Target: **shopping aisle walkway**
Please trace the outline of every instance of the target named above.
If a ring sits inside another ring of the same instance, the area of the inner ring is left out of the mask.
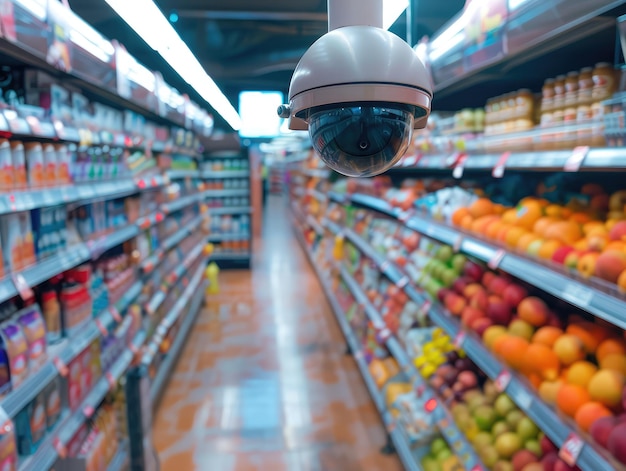
[[[167,389],[154,423],[155,443],[160,455],[162,471],[206,470],[211,471],[351,471],[356,470],[393,471],[402,469],[396,457],[383,455],[378,451],[385,442],[384,430],[354,362],[345,353],[343,339],[317,280],[295,239],[288,220],[286,206],[280,197],[270,197],[265,226],[264,239],[255,245],[256,258],[253,271],[225,271],[220,275],[221,291],[200,315]]]

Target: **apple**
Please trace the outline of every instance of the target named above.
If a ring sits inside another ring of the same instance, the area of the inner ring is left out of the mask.
[[[475,282],[481,282],[485,271],[482,266],[470,260],[467,260],[463,268],[463,274],[471,279]]]
[[[494,325],[491,319],[487,317],[483,317],[474,320],[470,326],[471,329],[475,331],[481,338],[483,334],[488,327]]]
[[[529,295],[526,289],[518,284],[512,283],[505,288],[502,294],[503,300],[512,306],[518,306],[523,299]]]
[[[450,246],[445,245],[441,245],[443,246],[440,246],[436,253],[435,257],[439,260],[446,263],[450,261],[454,255],[453,250]]]
[[[459,295],[463,295],[464,291],[466,287],[470,283],[466,277],[461,277],[456,279],[452,285],[452,289]]]
[[[511,306],[503,300],[494,300],[489,302],[487,309],[487,316],[492,320],[494,324],[499,325],[508,325],[510,322],[513,314]]]
[[[445,298],[447,294],[452,292],[452,290],[444,287],[437,291],[437,298],[440,303],[443,303]]]
[[[487,288],[491,293],[496,294],[502,296],[505,289],[509,286],[509,282],[505,278],[497,276],[492,279]]]
[[[474,308],[482,311],[486,311],[489,301],[487,293],[485,290],[482,290],[473,294],[469,299],[469,305]]]
[[[467,262],[467,257],[461,254],[455,254],[452,258],[451,262],[450,263],[451,267],[459,274],[461,274],[464,270],[464,268]]]
[[[564,265],[568,255],[575,250],[573,247],[569,246],[562,246],[558,248],[557,248],[553,254],[552,257],[552,261]]]

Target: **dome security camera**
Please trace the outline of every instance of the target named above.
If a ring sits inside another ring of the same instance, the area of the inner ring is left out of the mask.
[[[431,107],[432,91],[427,71],[411,47],[399,37],[381,28],[382,22],[382,0],[328,0],[329,32],[316,41],[302,57],[293,74],[289,91],[289,104],[280,106],[277,114],[289,120],[289,129],[308,130],[313,146],[325,163],[332,169],[347,176],[366,177],[380,174],[392,167],[405,153],[409,145],[413,129],[425,128]]]

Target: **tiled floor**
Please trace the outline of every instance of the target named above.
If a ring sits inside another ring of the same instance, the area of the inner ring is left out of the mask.
[[[200,315],[163,398],[154,423],[155,444],[159,452],[162,471],[208,470],[213,471],[354,471],[393,471],[402,469],[397,457],[383,455],[379,451],[385,442],[384,430],[352,358],[345,355],[343,338],[317,281],[291,231],[284,202],[272,196],[266,217],[264,238],[255,245],[256,256],[253,270],[224,272],[220,275],[221,291]]]

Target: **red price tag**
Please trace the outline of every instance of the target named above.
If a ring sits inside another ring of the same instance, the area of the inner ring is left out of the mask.
[[[94,407],[90,405],[88,405],[83,409],[83,413],[86,418],[89,419],[92,417],[95,411]]]
[[[569,172],[577,172],[580,168],[585,158],[589,152],[589,146],[578,146],[573,150],[571,155],[568,158],[564,166],[564,171]]]
[[[67,365],[58,357],[53,358],[53,363],[59,373],[60,376],[64,378],[68,376],[69,371]]]
[[[465,331],[460,330],[455,337],[454,342],[455,347],[458,348],[462,348],[465,340],[466,339],[466,335]]]
[[[152,177],[151,181],[151,185],[154,187],[158,186],[158,185],[157,181],[155,177]]]
[[[453,250],[456,254],[457,253],[460,251],[462,245],[463,239],[463,237],[460,233],[455,240],[453,244]]]
[[[497,269],[502,261],[504,257],[506,254],[505,250],[501,249],[498,249],[494,254],[492,258],[488,261],[488,267],[493,270]]]
[[[572,432],[569,435],[563,443],[559,451],[559,457],[569,465],[569,466],[574,467],[581,453],[584,446],[584,442],[579,436]]]
[[[9,197],[9,201],[10,209],[13,211],[17,211],[16,199],[14,194],[10,194]]]
[[[427,413],[431,413],[436,409],[437,405],[437,400],[433,398],[427,400],[424,405],[424,409]]]
[[[457,179],[461,179],[463,175],[464,171],[464,166],[469,156],[465,153],[463,153],[458,156],[456,163],[452,173],[453,177]]]
[[[14,284],[21,298],[25,301],[30,300],[34,295],[33,291],[26,281],[24,277],[21,273],[13,273],[12,277]]]
[[[147,274],[149,274],[152,270],[154,268],[154,264],[151,262],[144,266],[144,272]]]
[[[116,323],[120,323],[122,320],[122,318],[119,312],[115,306],[111,306],[109,309],[111,316],[114,320]]]
[[[109,332],[108,331],[106,327],[99,318],[95,320],[95,323],[102,336],[105,337],[107,336]]]
[[[504,392],[506,389],[512,378],[511,374],[508,370],[504,369],[498,374],[495,380],[495,384],[496,388],[499,392]]]
[[[115,378],[112,374],[111,372],[106,372],[105,377],[110,388],[111,389],[115,388],[115,387],[117,384],[117,382]]]
[[[493,169],[492,172],[492,176],[495,178],[502,178],[504,174],[506,163],[511,154],[511,152],[504,152],[500,157]]]
[[[403,289],[409,282],[409,280],[407,276],[402,276],[404,277],[400,278],[396,284],[397,287],[401,289]]]
[[[428,315],[429,312],[431,307],[432,307],[432,303],[431,301],[427,299],[422,306],[422,307],[421,311],[423,315]]]
[[[143,190],[146,186],[146,184],[145,180],[141,179],[137,181],[137,184],[138,188]]]
[[[67,457],[67,450],[65,446],[57,436],[53,441],[53,446],[58,455],[61,459],[63,459]]]
[[[163,221],[164,217],[163,213],[159,213],[161,212],[157,213],[155,218],[157,223],[161,223],[159,222]]]

